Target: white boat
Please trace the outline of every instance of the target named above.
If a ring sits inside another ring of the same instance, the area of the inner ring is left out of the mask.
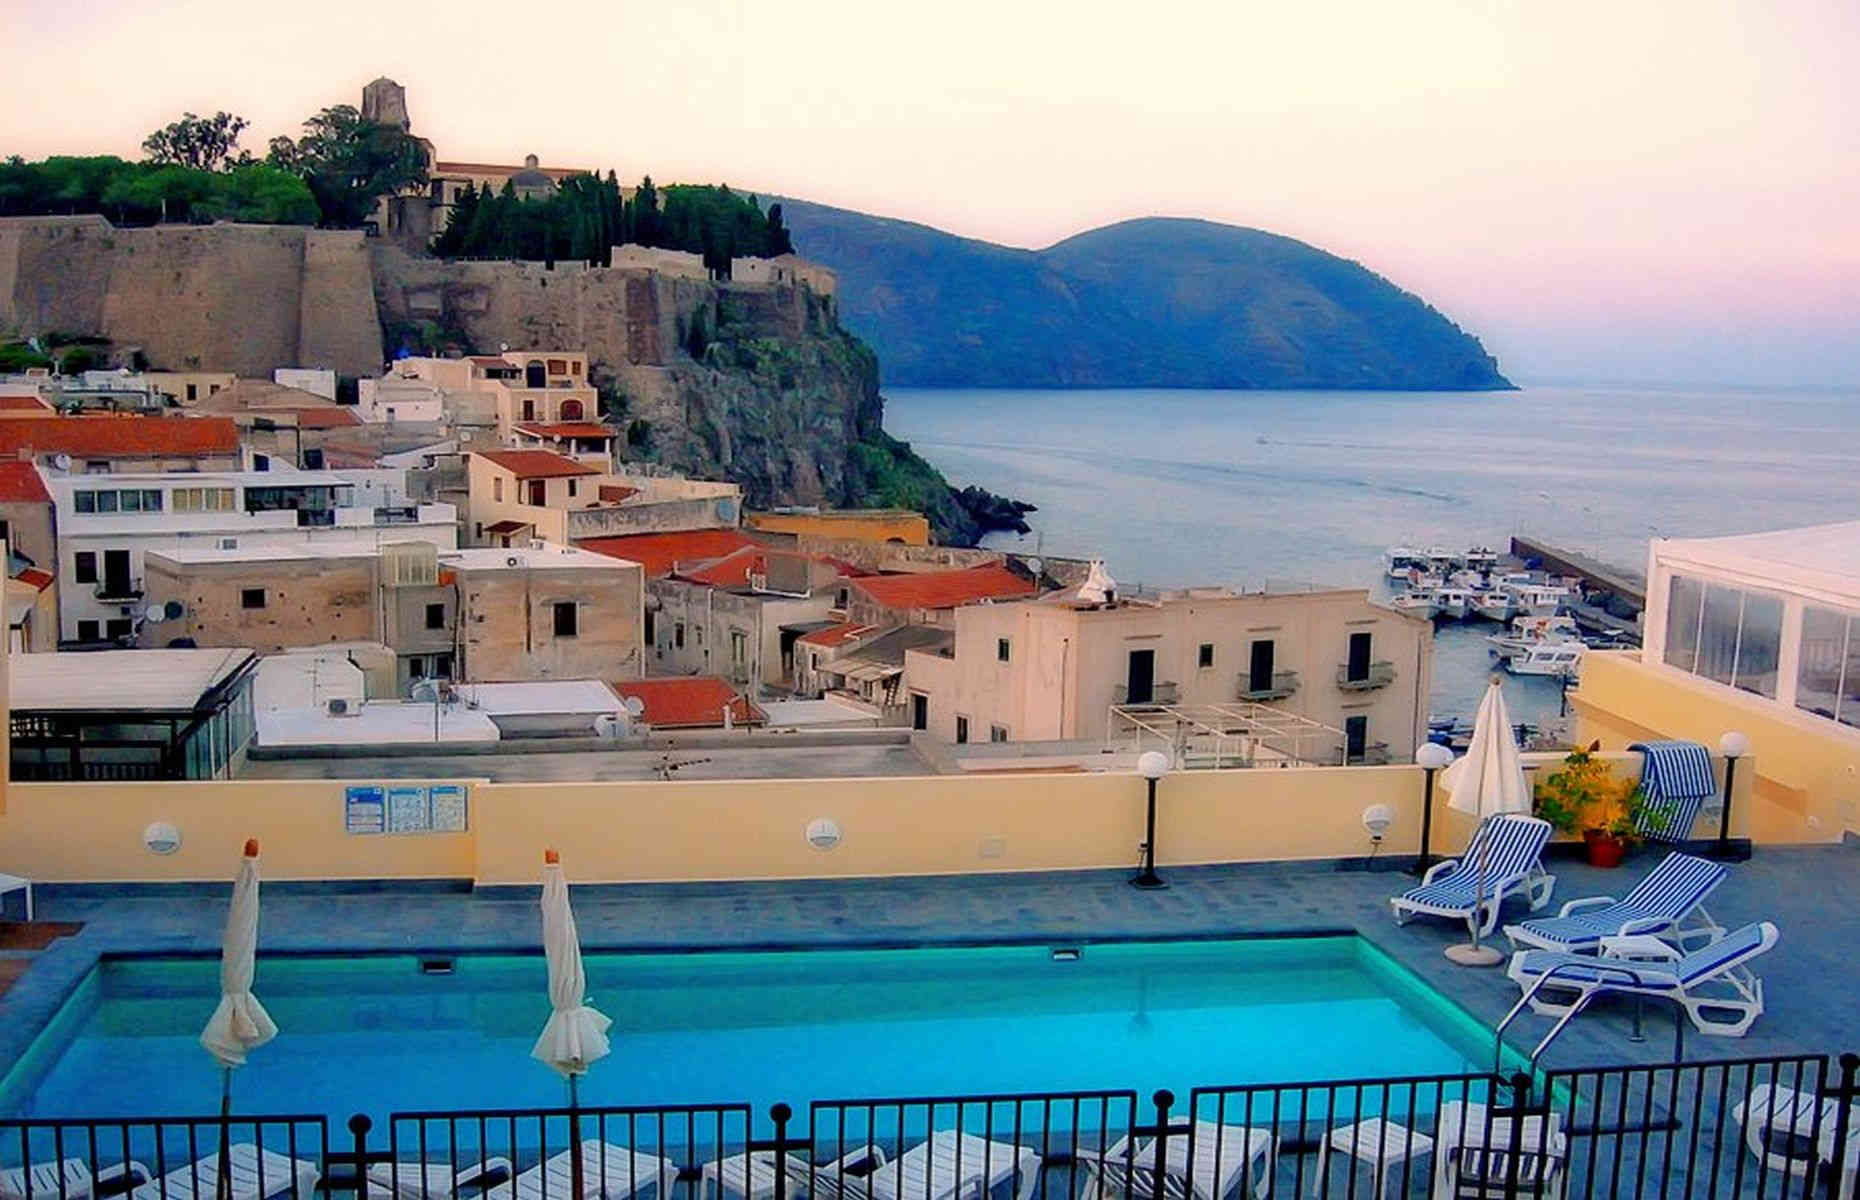
[[[1574,619],[1566,616],[1520,616],[1514,619],[1509,632],[1488,636],[1495,653],[1505,659],[1539,645],[1551,643],[1581,643],[1580,631]]]
[[[1430,620],[1439,613],[1433,591],[1427,588],[1417,588],[1394,595],[1389,601],[1389,606],[1398,611]]]
[[[1462,620],[1466,617],[1472,602],[1473,593],[1468,589],[1457,587],[1444,587],[1435,590],[1433,594],[1438,616],[1449,619]]]
[[[1474,610],[1479,617],[1490,620],[1502,622],[1509,620],[1512,614],[1513,606],[1510,594],[1503,589],[1495,588],[1474,592]]]
[[[1505,668],[1514,674],[1523,675],[1558,676],[1572,677],[1578,673],[1585,647],[1579,642],[1541,642],[1520,653],[1514,654],[1504,659]]]
[[[1521,615],[1542,616],[1555,615],[1572,596],[1568,588],[1548,583],[1520,584],[1506,584],[1506,589],[1511,595],[1514,607]]]
[[[1488,574],[1496,570],[1499,560],[1498,554],[1489,548],[1481,546],[1475,546],[1464,553],[1461,560],[1466,569],[1484,574]]]
[[[1424,572],[1428,564],[1425,553],[1408,546],[1397,545],[1389,547],[1385,552],[1385,568],[1388,579],[1408,580],[1412,573],[1419,571]]]

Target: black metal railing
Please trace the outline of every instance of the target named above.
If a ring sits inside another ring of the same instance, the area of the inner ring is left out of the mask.
[[[786,1103],[758,1113],[745,1104],[394,1113],[382,1129],[360,1114],[331,1140],[323,1118],[291,1116],[0,1121],[0,1192],[26,1200],[307,1200],[312,1192],[410,1200],[1002,1200],[1222,1200],[1244,1197],[1525,1197],[1852,1198],[1860,1144],[1860,1056],[1783,1056],[1502,1074],[1482,1072],[1193,1089],[1182,1108],[1170,1091],[1115,1090],[817,1101],[801,1124]]]

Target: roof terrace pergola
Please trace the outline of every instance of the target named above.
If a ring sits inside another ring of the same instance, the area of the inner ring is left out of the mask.
[[[1111,705],[1107,733],[1107,747],[1125,739],[1138,751],[1153,743],[1169,754],[1180,769],[1202,769],[1334,765],[1342,760],[1345,732],[1303,716],[1264,704],[1245,702],[1213,704]]]

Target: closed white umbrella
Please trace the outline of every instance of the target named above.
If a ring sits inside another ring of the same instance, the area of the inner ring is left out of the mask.
[[[545,851],[544,881],[541,901],[544,944],[548,970],[550,999],[553,1011],[531,1053],[569,1080],[572,1105],[576,1078],[611,1050],[606,1034],[612,1020],[586,1004],[586,984],[581,951],[564,874],[556,850]]]
[[[222,998],[198,1040],[224,1070],[223,1109],[229,1099],[231,1069],[244,1065],[249,1051],[271,1040],[279,1031],[253,992],[259,906],[258,841],[248,838],[236,879],[223,937],[220,973]]]
[[[1487,819],[1506,814],[1528,814],[1532,812],[1532,799],[1499,678],[1494,675],[1477,711],[1467,754],[1444,770],[1441,783],[1450,790],[1449,807],[1480,819],[1481,829]],[[1503,960],[1502,952],[1479,943],[1478,920],[1474,919],[1471,943],[1451,946],[1444,953],[1460,965],[1494,965]],[[1475,903],[1483,905],[1490,842],[1480,838],[1481,853],[1476,865]]]

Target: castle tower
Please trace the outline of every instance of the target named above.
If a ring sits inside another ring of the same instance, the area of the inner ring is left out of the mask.
[[[387,126],[396,126],[405,131],[410,131],[411,126],[407,108],[405,89],[396,82],[385,77],[380,77],[368,84],[363,90],[361,112],[363,119]]]

